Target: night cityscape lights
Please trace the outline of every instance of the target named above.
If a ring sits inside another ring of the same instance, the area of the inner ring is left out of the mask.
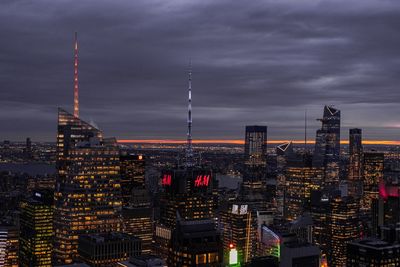
[[[399,89],[398,30],[400,23],[400,2],[371,0],[359,1],[254,1],[127,1],[29,1],[0,2],[0,88],[1,97],[0,166],[0,267],[368,267],[400,267],[400,192]]]

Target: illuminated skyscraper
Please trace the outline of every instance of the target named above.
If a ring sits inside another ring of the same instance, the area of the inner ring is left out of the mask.
[[[244,204],[234,204],[221,212],[219,226],[222,232],[223,237],[224,259],[225,264],[229,261],[229,251],[233,246],[237,251],[239,263],[243,264],[244,263],[250,262],[251,258],[256,255],[257,247],[257,225],[256,218],[249,209],[248,205]]]
[[[55,232],[54,255],[57,263],[71,263],[77,256],[78,239],[79,235],[84,234],[118,231],[122,228],[119,216],[119,211],[121,206],[120,191],[120,183],[119,150],[114,139],[104,139],[100,130],[59,108],[58,121],[57,150],[57,173],[55,193],[55,202],[54,225]]]
[[[364,152],[363,169],[364,176],[363,183],[363,189],[362,208],[364,211],[369,212],[372,206],[372,202],[374,199],[378,199],[379,195],[379,184],[382,180],[383,183],[384,161],[384,154],[375,152]]]
[[[325,178],[324,183],[327,185],[338,185],[339,181],[340,143],[340,110],[334,108],[330,106],[325,106],[324,109],[323,118],[321,119],[322,125],[321,129],[317,130],[316,137],[315,152],[314,150],[313,165],[315,167],[321,167],[325,168]]]
[[[349,195],[357,198],[361,197],[362,193],[362,158],[363,154],[362,141],[362,130],[356,128],[349,130],[349,170],[348,177]]]
[[[20,203],[20,238],[19,236],[20,243],[19,252],[20,266],[25,267],[35,266],[52,267],[53,235],[53,193],[49,191],[36,191],[31,198],[24,200]]]
[[[267,126],[246,126],[245,143],[245,160],[246,164],[251,165],[259,165],[266,166],[266,160],[267,138]]]
[[[307,166],[303,166],[301,167],[291,167],[287,168],[286,175],[286,186],[285,205],[284,203],[285,211],[285,220],[292,221],[296,219],[306,210],[310,210],[311,194],[312,190],[320,190],[323,182],[324,172],[322,168],[318,168]]]
[[[186,161],[184,166],[168,169],[162,171],[161,181],[162,191],[160,198],[160,218],[156,226],[156,233],[155,238],[156,242],[155,247],[159,254],[165,258],[169,247],[166,247],[176,226],[177,214],[178,212],[182,220],[189,221],[209,219],[214,220],[217,202],[217,182],[211,170],[196,165],[193,159],[192,136],[192,120],[191,105],[192,101],[191,94],[191,68],[189,74],[188,123],[186,155]]]
[[[360,237],[359,205],[358,202],[351,197],[339,197],[331,200],[331,210],[329,226],[330,232],[330,240],[329,266],[339,267],[346,266],[347,244],[348,243],[355,240]]]
[[[216,203],[216,195],[215,194],[216,182],[211,171],[199,168],[180,169],[164,170],[161,181],[164,191],[160,200],[161,204],[160,211],[160,222],[165,225],[174,228],[176,221],[176,212],[179,212],[180,216],[185,220],[210,219],[215,217]]]
[[[19,229],[17,226],[3,223],[5,224],[0,225],[0,267],[19,267],[19,259],[18,255],[19,245]]]

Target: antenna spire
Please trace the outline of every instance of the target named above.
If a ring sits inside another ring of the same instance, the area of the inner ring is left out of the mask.
[[[191,96],[192,82],[192,65],[191,60],[189,64],[188,79],[188,118],[187,122],[188,124],[187,139],[186,160],[186,166],[189,167],[193,166],[193,157],[192,136],[192,100]]]
[[[306,153],[307,149],[307,109],[305,109],[304,125],[304,153]]]
[[[79,116],[79,95],[78,76],[78,45],[77,32],[75,32],[74,52],[74,116],[78,118]]]

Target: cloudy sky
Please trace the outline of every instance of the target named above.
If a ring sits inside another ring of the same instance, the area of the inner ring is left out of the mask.
[[[269,139],[303,139],[304,111],[308,109],[309,135],[312,139],[319,124],[315,119],[321,116],[324,104],[334,105],[342,111],[343,138],[347,139],[348,127],[362,127],[366,139],[399,140],[400,127],[400,0],[269,0],[251,1],[201,0],[197,1],[177,0],[95,0],[89,1],[55,0],[0,0],[0,139],[22,140],[29,135],[34,140],[55,141],[57,110],[60,106],[72,111],[73,85],[73,32],[78,31],[80,47],[80,89],[81,117],[103,129],[106,135],[124,139],[184,139],[186,127],[187,69],[190,58],[193,63],[193,101],[194,139],[243,139],[245,124],[264,124],[269,126]]]

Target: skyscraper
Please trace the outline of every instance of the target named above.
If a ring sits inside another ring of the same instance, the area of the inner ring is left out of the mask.
[[[286,174],[288,164],[296,155],[294,152],[292,142],[288,142],[280,145],[276,147],[277,161],[277,173],[276,196],[276,201],[278,216],[283,218],[285,215],[285,208],[284,203],[285,205],[286,189]]]
[[[121,186],[122,204],[124,206],[128,206],[130,201],[132,197],[132,191],[134,188],[138,188],[142,189],[145,188],[145,159],[143,155],[127,154],[120,156],[120,168],[121,178],[120,182]]]
[[[35,191],[32,197],[22,201],[20,204],[20,238],[19,236],[20,243],[19,252],[20,266],[25,267],[35,266],[52,267],[53,235],[53,193],[49,191]]]
[[[321,119],[322,125],[321,129],[317,130],[316,137],[315,149],[314,153],[313,162],[314,167],[321,167],[325,168],[325,179],[324,183],[327,185],[333,185],[337,186],[339,182],[340,142],[340,120],[341,116],[340,110],[336,109],[331,106],[325,106],[324,109],[323,118]]]
[[[145,183],[145,157],[142,155],[128,154],[122,154],[120,158],[121,186],[122,200],[122,206],[123,232],[133,235],[141,239],[141,247],[142,253],[150,254],[152,246],[153,234],[153,211],[150,196]]]
[[[222,232],[223,238],[224,258],[224,262],[228,262],[229,252],[232,246],[237,250],[238,261],[242,264],[250,262],[251,258],[255,256],[257,248],[256,249],[257,241],[257,224],[256,219],[253,215],[247,204],[236,203],[229,206],[221,212],[220,217],[219,226]]]
[[[19,267],[19,257],[18,253],[19,247],[19,228],[14,225],[6,223],[2,223],[0,226],[0,267]]]
[[[347,244],[348,243],[355,240],[360,237],[359,205],[358,202],[351,197],[339,197],[331,200],[331,210],[329,226],[330,232],[330,237],[329,262],[329,266],[346,266]]]
[[[245,141],[245,163],[252,166],[260,166],[260,165],[265,167],[266,163],[267,136],[267,126],[259,126],[253,125],[255,126],[246,126]]]
[[[121,215],[123,220],[123,232],[129,234],[133,235],[141,239],[141,249],[143,254],[151,254],[153,235],[153,212],[152,208],[151,201],[148,191],[144,188],[134,188],[131,193],[131,199],[128,206],[123,206]]]
[[[363,163],[363,171],[364,175],[363,184],[363,189],[362,208],[364,211],[369,212],[372,206],[372,202],[374,199],[378,199],[379,195],[379,184],[382,180],[383,183],[384,161],[384,154],[376,152],[365,152],[363,158],[364,158]]]
[[[362,158],[363,154],[362,141],[362,130],[355,128],[349,130],[349,168],[348,177],[349,195],[357,198],[361,197],[362,191]]]
[[[303,166],[299,167],[290,167],[287,169],[286,180],[286,186],[285,205],[284,203],[285,211],[285,220],[292,221],[296,219],[306,210],[310,210],[311,194],[312,191],[321,189],[324,173],[322,168],[318,168],[307,166]]]
[[[156,226],[155,245],[156,249],[162,256],[166,256],[168,249],[167,245],[176,226],[177,218],[177,213],[184,220],[191,220],[189,221],[208,219],[214,219],[217,202],[217,183],[212,170],[196,165],[193,159],[192,136],[192,122],[191,105],[192,101],[191,94],[191,88],[192,74],[190,68],[189,73],[189,83],[188,90],[189,94],[188,103],[188,118],[187,123],[188,129],[187,136],[186,159],[184,166],[178,166],[174,168],[168,168],[162,171],[161,180],[162,192],[160,198],[160,218]]]
[[[120,191],[120,183],[119,150],[114,139],[103,139],[103,133],[98,129],[66,111],[59,109],[58,120],[57,149],[57,173],[55,193],[55,202],[54,225],[55,232],[54,255],[57,263],[71,263],[77,256],[78,236],[84,234],[117,231],[121,229],[121,223],[119,217],[119,210],[121,206]]]

